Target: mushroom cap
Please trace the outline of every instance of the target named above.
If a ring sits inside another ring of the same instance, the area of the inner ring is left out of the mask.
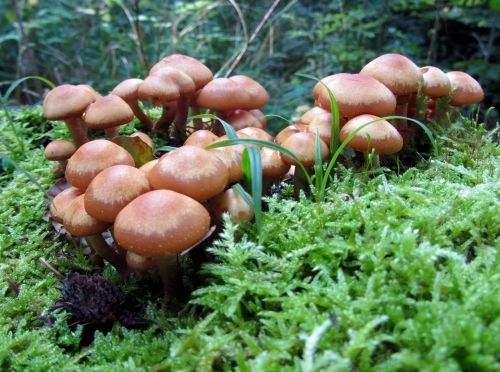
[[[95,97],[87,87],[64,84],[52,89],[45,98],[43,103],[44,115],[49,120],[65,120],[67,119],[81,116],[89,104],[95,100]]]
[[[304,166],[309,167],[315,164],[316,135],[309,132],[301,132],[290,135],[282,144],[282,147],[286,148],[297,156]],[[330,153],[326,144],[320,139],[321,152],[323,161],[327,159]],[[296,161],[281,152],[280,155],[285,163],[289,165],[297,165]]]
[[[218,78],[211,81],[200,90],[197,99],[197,105],[203,107],[213,110],[224,112],[233,111],[245,107],[251,106],[250,96],[241,85],[234,81],[227,78]],[[251,107],[255,108],[259,107]]]
[[[101,233],[111,226],[110,224],[96,219],[87,213],[84,207],[84,193],[74,198],[64,211],[63,216],[63,224],[65,229],[71,234],[78,237],[95,235]]]
[[[74,186],[85,190],[94,177],[103,170],[114,165],[120,164],[134,166],[135,164],[133,157],[123,148],[110,141],[102,139],[98,139],[86,143],[79,148],[68,161],[66,172],[66,178],[69,183]]]
[[[140,195],[152,190],[151,189],[147,175],[142,172],[138,169],[127,165],[116,165],[105,169],[96,176],[89,185],[85,193],[84,201],[86,210],[90,215],[99,220],[109,222],[113,222],[116,218],[117,214],[131,201]]]
[[[461,106],[467,104],[471,104],[478,103],[482,101],[484,97],[484,93],[482,88],[478,81],[465,72],[459,71],[451,71],[446,74],[450,81],[453,88],[451,96],[451,104],[457,106]]]
[[[57,194],[54,198],[51,203],[49,208],[52,218],[57,222],[63,224],[64,211],[75,198],[83,194],[85,192],[75,187],[70,187]]]
[[[175,68],[167,66],[155,69],[155,71],[149,76],[155,76],[166,80],[169,84],[172,80],[176,85],[179,91],[180,95],[188,95],[193,93],[197,90],[193,80],[190,76],[183,72]]]
[[[269,100],[269,95],[265,88],[259,83],[253,79],[247,76],[243,75],[238,75],[228,78],[238,84],[250,95],[250,101],[247,107],[242,106],[241,108],[249,110],[254,109],[258,109],[263,107],[268,104]]]
[[[279,177],[284,175],[289,171],[290,165],[285,163],[282,159],[279,152],[270,148],[264,147],[260,150],[261,155],[263,175],[265,177]]]
[[[331,140],[332,132],[332,119],[331,114],[327,115],[323,114],[315,117],[310,123],[307,127],[307,131],[316,134],[317,130],[322,141],[329,145]],[[342,119],[339,126],[341,127],[345,122]]]
[[[248,111],[244,110],[237,110],[227,117],[226,121],[237,131],[244,128],[249,127],[257,127],[262,129],[264,128],[258,118]]]
[[[325,115],[331,115],[331,113],[323,108],[318,106],[309,109],[300,117],[299,122],[300,124],[309,125],[310,123],[315,117]],[[324,89],[323,85],[322,88]]]
[[[341,116],[350,118],[358,115],[368,113],[383,116],[394,113],[396,106],[396,99],[394,95],[386,86],[370,76],[358,74],[353,74],[341,73],[336,75],[331,76],[326,84],[333,94],[337,102],[339,110]],[[329,111],[330,109],[330,102],[327,90],[323,87],[318,97],[321,107]]]
[[[318,97],[322,94],[323,91],[327,91],[324,85],[328,85],[329,82],[334,79],[339,75],[337,74],[333,74],[335,75],[330,75],[325,77],[321,79],[321,81],[316,83],[314,87],[312,92],[315,99],[317,102]]]
[[[126,261],[127,265],[130,269],[142,271],[152,269],[155,265],[155,260],[150,257],[142,256],[127,250],[126,255]]]
[[[451,84],[449,79],[447,75],[440,69],[436,67],[432,66],[425,66],[421,68],[421,70],[423,77],[422,93],[427,96],[434,98],[445,96],[449,94],[451,90]]]
[[[94,100],[100,97],[101,96],[94,88],[87,84],[78,84],[76,87],[85,89],[86,90],[94,97]]]
[[[46,147],[44,151],[44,155],[47,160],[56,161],[60,161],[69,159],[77,149],[75,145],[69,141],[63,140],[54,140],[49,143]]]
[[[245,138],[261,140],[271,142],[274,140],[273,136],[269,134],[264,130],[260,128],[256,127],[248,127],[241,129],[236,132],[237,136],[241,138]]]
[[[153,168],[158,163],[160,159],[154,159],[142,165],[139,169],[142,172],[149,178],[149,173]]]
[[[214,154],[199,147],[187,145],[179,148],[162,157],[156,166],[149,172],[149,180],[153,189],[166,189],[176,191],[188,196],[196,200],[201,201],[206,200],[222,192],[227,184],[229,175],[228,170],[224,163]]]
[[[417,91],[418,89],[418,85],[422,83],[423,79],[422,74],[418,66],[405,56],[399,54],[389,53],[376,58],[363,67],[359,74],[368,75],[378,80],[386,86],[396,95],[408,95]]]
[[[154,149],[154,143],[150,136],[143,132],[137,131],[130,135],[130,137],[138,137],[152,149]]]
[[[138,89],[138,97],[143,100],[148,100],[151,98],[159,101],[165,103],[178,100],[180,96],[180,92],[178,87],[176,83],[171,79],[165,77],[155,76],[150,75],[141,84]]]
[[[223,213],[228,213],[232,221],[238,223],[238,222],[249,221],[254,217],[254,213],[253,208],[251,208],[234,188],[230,188],[209,201],[209,207],[210,210],[217,221],[222,221],[222,217]]]
[[[347,146],[357,151],[364,152],[369,152],[373,148],[379,154],[390,154],[398,152],[403,148],[403,139],[395,127],[385,120],[381,120],[362,129],[354,136]],[[342,128],[340,132],[340,141],[345,141],[349,135],[361,126],[369,122],[380,118],[373,115],[365,114],[356,117],[348,121]]]
[[[178,54],[174,54],[164,58],[152,67],[149,74],[154,74],[159,69],[163,67],[171,67],[183,72],[189,76],[193,81],[197,89],[201,89],[209,82],[213,79],[213,75],[209,68],[198,60],[192,57]]]
[[[286,127],[277,134],[275,138],[275,142],[280,145],[282,145],[285,140],[293,134],[301,132],[305,132],[308,131],[308,125],[302,124],[294,124],[296,125],[291,125]]]
[[[110,95],[97,98],[92,104],[90,104],[85,112],[84,119],[85,122],[90,129],[106,129],[126,124],[133,120],[134,115],[130,107],[123,99],[116,95],[110,93]]]
[[[242,155],[246,145],[239,144],[239,145],[228,146],[216,148],[208,150],[220,159],[225,165],[228,170],[228,183],[236,182],[240,181],[243,176],[242,165]]]
[[[141,195],[128,204],[117,216],[114,227],[114,235],[119,245],[127,250],[140,255],[150,257],[157,257],[169,254],[176,254],[190,247],[203,238],[210,228],[210,216],[206,209],[198,202],[185,195],[169,190],[155,190]]]
[[[261,125],[256,125],[257,127],[261,127],[263,130],[267,125],[267,120],[265,114],[259,109],[255,109],[247,111],[252,115],[258,120]]]
[[[127,79],[118,84],[112,91],[111,93],[120,97],[125,101],[134,101],[138,99],[138,90],[143,81],[142,79],[134,78],[131,79]]]
[[[184,145],[188,145],[195,146],[203,148],[208,145],[220,139],[219,138],[219,137],[213,133],[207,130],[198,130],[194,132],[186,139]]]

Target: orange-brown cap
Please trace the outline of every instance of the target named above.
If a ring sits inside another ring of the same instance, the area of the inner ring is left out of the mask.
[[[185,142],[184,145],[188,145],[195,146],[203,148],[208,145],[220,139],[219,138],[219,137],[213,133],[207,130],[197,130],[190,135]]]
[[[70,187],[57,194],[54,198],[51,203],[49,208],[52,218],[57,222],[62,224],[63,222],[64,211],[75,198],[83,194],[84,191],[74,187]]]
[[[139,169],[142,172],[149,178],[149,173],[159,161],[161,159],[154,159],[142,165]]]
[[[124,208],[117,216],[114,227],[114,235],[119,245],[127,250],[143,256],[155,257],[182,252],[203,238],[210,228],[210,216],[206,209],[198,202],[186,196],[170,190],[156,190],[144,194],[135,199]]]
[[[85,122],[90,129],[106,129],[126,124],[133,120],[134,115],[130,107],[123,99],[116,95],[110,93],[110,95],[97,98],[92,104],[90,104],[85,112],[84,119]]]
[[[126,251],[126,261],[127,265],[130,269],[142,271],[152,269],[155,265],[155,260],[150,257],[147,257],[139,255],[130,251]]]
[[[73,154],[76,150],[76,146],[72,143],[68,141],[64,140],[54,140],[49,143],[46,147],[44,151],[44,155],[47,160],[56,161],[60,161],[69,159]]]
[[[197,90],[193,80],[190,76],[183,72],[177,69],[172,67],[165,66],[155,70],[150,76],[158,77],[165,80],[167,83],[174,82],[179,90],[180,95],[188,95],[193,93]]]
[[[244,128],[249,127],[257,127],[262,129],[264,128],[258,118],[250,113],[249,111],[243,110],[237,110],[227,117],[226,121],[237,131]]]
[[[203,107],[213,110],[224,112],[233,111],[250,105],[250,95],[236,82],[227,78],[220,78],[210,81],[199,93],[197,99],[197,105]]]
[[[252,115],[259,121],[260,125],[254,125],[263,129],[267,126],[267,121],[266,117],[263,112],[259,109],[255,109],[247,111]]]
[[[315,164],[316,135],[309,132],[300,132],[291,135],[283,142],[282,146],[296,155],[305,167],[309,167]],[[320,143],[322,158],[325,161],[329,155],[329,150],[326,144],[320,139]],[[297,163],[290,157],[281,153],[280,155],[285,163],[291,165],[297,165]]]
[[[403,144],[403,140],[400,134],[395,127],[385,120],[381,120],[360,130],[349,143],[348,147],[361,152],[369,152],[372,148],[379,154],[390,154],[398,152],[402,149]],[[340,139],[342,142],[346,140],[349,135],[361,126],[371,121],[379,119],[379,117],[372,115],[365,114],[356,117],[348,121],[342,128],[340,132]]]
[[[138,169],[127,165],[115,165],[104,170],[97,175],[89,185],[85,193],[85,209],[90,215],[99,220],[109,222],[113,222],[116,218],[117,214],[131,201],[140,195],[151,190],[147,176]]]
[[[239,137],[243,138],[247,137],[250,139],[256,139],[271,142],[273,142],[274,138],[264,130],[260,128],[256,127],[247,127],[242,129],[241,129],[236,132],[238,136]]]
[[[167,189],[179,192],[192,198],[199,201],[204,201],[214,196],[223,191],[228,182],[228,170],[224,163],[215,155],[208,151],[198,147],[197,146],[183,146],[169,153],[168,156],[162,157],[156,166],[149,172],[149,179],[151,186],[155,189]]]
[[[131,155],[123,148],[110,141],[102,139],[98,139],[84,144],[78,149],[68,161],[66,172],[67,181],[74,186],[85,190],[94,177],[103,170],[114,165],[120,164],[134,166],[135,162]]]
[[[247,76],[243,75],[238,75],[228,78],[235,82],[241,86],[250,96],[250,100],[247,106],[243,106],[240,108],[249,110],[254,109],[258,109],[264,107],[269,101],[269,96],[265,88],[259,83],[253,79]]]
[[[452,105],[459,106],[467,104],[471,104],[478,103],[482,101],[484,97],[484,93],[482,88],[478,81],[465,72],[459,71],[453,71],[446,74],[450,80],[453,89],[451,97],[451,101]]]
[[[291,125],[286,127],[277,134],[275,138],[275,142],[280,145],[282,145],[285,140],[293,134],[297,133],[302,132],[308,131],[308,125],[302,124],[294,124],[296,125]]]
[[[422,83],[423,80],[422,73],[416,64],[406,57],[399,54],[389,53],[391,54],[385,54],[376,58],[363,67],[363,68],[359,74],[368,75],[378,80],[386,86],[396,95],[408,95],[417,91],[418,85]]]
[[[340,114],[340,116],[347,117],[353,117],[362,114],[368,113],[383,116],[394,113],[396,106],[396,99],[393,93],[382,83],[371,77],[366,75],[341,73],[331,77],[326,84],[333,94],[337,102]],[[330,102],[328,93],[326,89],[321,90],[318,97],[321,107],[329,111],[330,109]]]
[[[129,101],[134,101],[138,99],[138,90],[143,81],[143,79],[133,78],[125,80],[120,83],[113,89],[111,93],[120,97],[124,100],[128,102]]]
[[[236,182],[240,181],[243,177],[242,164],[242,156],[245,146],[241,144],[231,146],[221,147],[209,150],[212,153],[220,159],[225,165],[228,170],[228,183]]]
[[[137,131],[130,135],[130,137],[138,137],[152,149],[154,149],[154,143],[150,136],[143,132]]]
[[[63,120],[81,116],[89,104],[93,102],[95,98],[93,94],[85,87],[66,84],[57,87],[51,90],[44,99],[43,108],[45,117],[50,120]]]
[[[228,213],[233,222],[251,221],[254,216],[253,208],[251,208],[234,188],[230,188],[209,201],[209,208],[213,215],[216,221],[222,221],[222,217],[223,213]]]
[[[65,229],[71,234],[78,237],[89,236],[99,234],[109,228],[110,224],[96,219],[87,213],[84,207],[84,194],[75,198],[64,211],[63,216],[63,224]]]
[[[279,152],[270,148],[262,147],[260,151],[261,155],[263,175],[265,177],[279,177],[285,175],[289,171],[290,165],[285,163],[282,159]]]
[[[425,66],[421,68],[421,70],[423,77],[422,93],[427,96],[434,98],[445,96],[449,94],[451,90],[451,84],[449,79],[447,75],[440,69],[436,67],[430,66]]]
[[[138,89],[138,97],[143,100],[155,99],[163,103],[174,101],[180,98],[180,92],[178,87],[176,83],[170,79],[150,75],[141,83]]]
[[[198,60],[189,56],[177,54],[173,54],[164,58],[152,67],[149,74],[154,74],[159,69],[163,67],[171,67],[183,72],[188,75],[189,75],[196,85],[196,89],[200,89],[213,79],[213,75],[209,68]]]
[[[320,107],[316,106],[314,107],[309,109],[303,113],[299,120],[299,123],[302,124],[309,125],[312,120],[317,116],[326,115],[330,115],[332,114],[328,111]]]

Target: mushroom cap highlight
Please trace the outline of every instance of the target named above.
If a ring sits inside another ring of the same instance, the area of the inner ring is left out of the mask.
[[[149,74],[154,74],[159,69],[163,67],[172,67],[188,75],[193,81],[197,89],[201,89],[209,82],[213,79],[213,75],[209,68],[198,60],[189,56],[178,54],[170,55],[164,58],[152,67]]]
[[[142,256],[157,257],[169,254],[176,254],[190,247],[203,238],[210,228],[210,217],[208,212],[200,203],[189,197],[171,190],[155,190],[141,195],[128,204],[117,216],[114,227],[114,235],[119,245],[125,249]]]
[[[240,84],[228,78],[218,78],[209,82],[199,93],[197,97],[197,105],[203,107],[213,110],[224,112],[233,111],[245,107],[251,106],[251,101],[250,96]],[[259,107],[250,107],[254,109]]]
[[[449,94],[451,90],[451,85],[450,80],[446,74],[440,69],[436,67],[432,66],[425,66],[421,68],[421,70],[423,77],[422,93],[428,97],[435,98],[445,96]]]
[[[133,157],[123,148],[110,141],[102,139],[98,139],[86,143],[79,148],[68,161],[66,172],[66,179],[71,185],[82,189],[86,189],[94,177],[103,170],[114,165],[120,164],[134,166],[135,164]]]
[[[451,71],[446,74],[450,80],[453,90],[451,96],[451,104],[457,106],[461,106],[467,104],[472,104],[481,102],[484,98],[484,92],[481,86],[478,81],[468,74],[464,72],[460,71]]]
[[[140,195],[152,190],[151,189],[147,176],[140,170],[131,166],[125,165],[115,165],[104,170],[95,177],[89,185],[86,191],[84,200],[86,211],[93,217],[102,221],[110,222],[114,222],[118,213],[131,201]]]
[[[269,100],[269,95],[265,88],[259,83],[253,79],[247,76],[243,75],[237,75],[229,78],[231,80],[237,83],[248,93],[250,97],[250,101],[247,107],[242,106],[241,108],[250,110],[253,109],[258,109],[263,107],[268,104]]]
[[[65,120],[67,119],[81,116],[89,104],[95,100],[95,97],[87,87],[83,86],[78,86],[67,84],[63,84],[51,90],[44,99],[43,106],[45,117],[49,120]]]
[[[396,95],[408,95],[417,91],[418,85],[422,83],[423,79],[422,74],[419,67],[408,58],[402,55],[393,53],[389,53],[376,58],[363,67],[359,74],[368,75],[378,80],[386,86]]]
[[[390,154],[398,152],[403,148],[403,139],[395,127],[385,120],[381,120],[369,125],[359,131],[350,141],[347,146],[357,151],[364,152],[369,152],[372,148],[379,154]],[[345,141],[349,135],[363,125],[372,121],[380,118],[373,115],[365,114],[356,117],[348,121],[342,128],[340,132],[340,141]]]
[[[175,191],[181,193],[199,201],[206,200],[214,196],[223,191],[228,182],[229,173],[225,164],[214,154],[199,147],[187,145],[179,148],[162,157],[155,167],[149,172],[149,180],[153,189],[166,189]]]

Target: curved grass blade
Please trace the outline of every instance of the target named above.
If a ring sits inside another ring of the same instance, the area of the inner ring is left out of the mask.
[[[252,197],[253,206],[255,217],[255,224],[258,231],[260,231],[262,220],[262,162],[259,148],[251,147],[244,149],[242,159],[242,165],[244,186],[248,192],[249,190]]]
[[[236,131],[234,129],[231,125],[222,119],[215,115],[211,114],[199,114],[201,115],[196,115],[191,117],[191,119],[201,119],[208,118],[210,119],[219,121],[223,126],[226,133],[229,139],[237,139]]]
[[[233,186],[247,204],[253,209],[254,209],[254,206],[253,201],[249,193],[245,190],[241,184],[238,183]]]
[[[315,178],[316,194],[319,189],[322,183],[324,175],[323,170],[323,164],[321,148],[321,141],[318,128],[317,130],[316,128],[315,147],[315,164],[314,168]]]
[[[177,147],[171,146],[163,146],[161,147],[156,149],[157,153],[159,151],[169,152],[173,151],[177,149]]]
[[[280,119],[284,121],[289,125],[291,125],[294,123],[291,120],[280,115],[272,114],[266,114],[268,115],[264,115],[266,119],[269,118],[276,118]]]

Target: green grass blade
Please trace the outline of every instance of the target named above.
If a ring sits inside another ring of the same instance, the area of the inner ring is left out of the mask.
[[[196,115],[191,117],[191,119],[196,119],[200,118],[201,119],[208,118],[210,119],[219,121],[223,126],[226,133],[229,139],[233,140],[238,138],[234,129],[231,125],[222,119],[215,115],[211,114],[199,114],[201,115]]]
[[[176,150],[177,148],[178,147],[170,146],[163,146],[161,147],[156,149],[157,152],[160,151],[170,152]]]
[[[18,79],[11,83],[5,94],[3,95],[2,100],[6,103],[12,93],[19,85],[28,80],[32,79],[41,81],[48,85],[51,89],[55,88],[55,84],[53,82],[46,78],[39,76],[29,76]]]
[[[323,179],[323,164],[321,148],[321,140],[319,135],[319,131],[320,130],[316,129],[315,148],[315,163],[314,170],[315,176],[316,192],[316,194],[321,186]]]
[[[262,162],[259,148],[251,147],[244,150],[242,158],[242,164],[244,187],[246,186],[247,191],[250,191],[252,198],[255,217],[255,223],[258,231],[260,231],[262,220]]]
[[[241,184],[238,183],[233,186],[235,189],[249,206],[253,209],[254,209],[254,206],[253,201],[249,193],[245,190]]]
[[[264,115],[266,119],[271,118],[276,118],[280,119],[284,121],[289,125],[291,125],[294,123],[291,120],[280,115],[272,114],[266,114],[268,115]]]
[[[274,143],[262,140],[237,138],[238,139],[233,139],[216,142],[206,146],[205,149],[209,150],[214,148],[230,146],[239,144],[248,145],[256,145],[260,146],[267,147],[280,152],[288,156],[294,160],[298,165],[304,173],[309,184],[311,184],[311,177],[303,164],[300,160],[295,154],[288,150]]]

